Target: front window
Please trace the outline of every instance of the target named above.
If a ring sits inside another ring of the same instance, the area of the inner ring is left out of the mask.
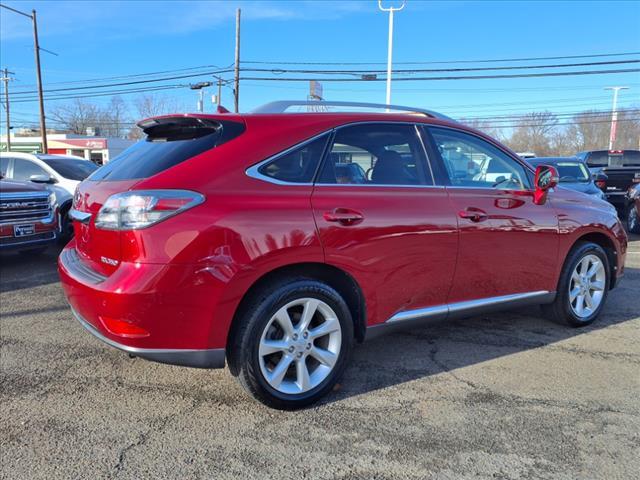
[[[524,167],[508,155],[489,143],[475,136],[454,130],[432,127],[430,130],[447,171],[452,186],[475,188],[489,188],[507,190],[524,190],[529,188],[529,181]]]

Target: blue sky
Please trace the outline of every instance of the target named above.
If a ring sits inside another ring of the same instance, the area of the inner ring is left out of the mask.
[[[242,7],[242,59],[249,61],[372,62],[368,68],[386,68],[388,15],[378,11],[376,1],[226,1],[222,2],[120,1],[27,1],[1,0],[6,5],[23,10],[37,9],[42,47],[57,52],[59,56],[42,53],[45,88],[66,87],[65,82],[210,65],[227,66],[233,64],[235,8]],[[395,16],[394,59],[395,68],[408,68],[400,62],[443,62],[470,60],[585,55],[640,51],[640,2],[556,2],[550,1],[528,2],[447,2],[408,0],[406,8]],[[640,73],[623,74],[540,78],[402,82],[393,84],[393,103],[437,109],[454,117],[511,114],[544,109],[565,113],[609,106],[611,94],[602,88],[609,85],[626,85],[632,88],[620,95],[620,106],[640,105]],[[0,65],[16,73],[11,91],[31,90],[35,84],[30,21],[3,8],[0,12]],[[248,110],[267,101],[279,99],[304,99],[309,88],[305,82],[270,82],[247,80],[241,84],[241,110]],[[326,99],[384,102],[385,82],[323,83]],[[196,93],[185,88],[156,93],[177,99],[184,109],[195,110]],[[17,125],[36,118],[36,102],[13,104]],[[557,60],[564,63],[616,60],[609,58]],[[463,64],[421,65],[421,69],[470,66]],[[229,88],[223,90],[223,105],[233,106]],[[164,84],[184,84],[208,77],[171,81]],[[636,64],[592,68],[638,68]],[[106,102],[108,97],[98,97],[89,101]],[[123,95],[126,102],[137,95]],[[47,101],[47,110],[57,103]],[[336,66],[332,68],[357,68],[352,66]],[[555,61],[529,62],[543,64]]]

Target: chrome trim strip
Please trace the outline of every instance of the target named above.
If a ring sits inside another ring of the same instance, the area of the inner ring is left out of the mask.
[[[23,198],[27,199],[38,198],[42,198],[43,200],[48,202],[49,197],[51,192],[47,190],[42,191],[37,191],[15,192],[4,192],[0,191],[0,200],[10,199],[10,200]]]
[[[119,343],[104,336],[92,325],[71,307],[71,311],[80,324],[90,333],[99,340],[110,346],[128,353],[135,356],[162,363],[200,368],[223,368],[225,361],[225,349],[207,349],[203,350],[193,349],[150,349],[127,346]]]
[[[552,292],[547,291],[536,291],[523,293],[466,301],[419,309],[404,311],[397,313],[383,323],[391,323],[428,317],[445,313],[448,315],[470,311],[479,308],[491,307],[522,300],[532,299],[545,296]]]
[[[73,208],[69,210],[68,215],[71,220],[77,221],[84,224],[89,223],[90,220],[92,216],[92,214],[88,212],[83,212],[79,211],[74,208]]]
[[[418,309],[399,312],[394,315],[384,323],[390,323],[407,321],[414,320],[420,318],[443,315],[447,315],[449,313],[449,309],[448,305],[440,305],[442,306],[437,306]]]
[[[482,307],[495,306],[516,301],[540,297],[549,294],[549,291],[534,291],[536,292],[531,292],[493,297],[488,298],[454,303],[449,305],[449,314],[467,311],[477,308]]]
[[[355,187],[378,188],[402,188],[433,189],[443,190],[446,188],[444,186],[436,185],[415,185],[393,184],[336,184],[316,183],[315,186],[330,187],[347,187],[351,188]]]

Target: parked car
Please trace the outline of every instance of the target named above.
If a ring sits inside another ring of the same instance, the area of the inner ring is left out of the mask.
[[[184,114],[157,117],[138,122],[146,137],[80,183],[71,213],[76,235],[59,256],[59,274],[74,315],[91,334],[113,347],[150,360],[194,367],[223,367],[225,363],[252,396],[275,408],[297,408],[318,400],[335,386],[346,366],[353,343],[402,328],[525,305],[542,304],[549,317],[575,327],[591,324],[600,314],[608,294],[623,275],[627,236],[611,205],[567,189],[554,189],[558,179],[554,166],[539,165],[536,170],[494,139],[431,111],[392,106],[393,112],[328,112],[286,113],[289,108],[306,102],[274,102],[250,114]],[[314,101],[315,108],[359,108],[363,105]]]
[[[56,242],[58,232],[56,199],[55,194],[41,185],[4,179],[0,171],[0,251],[13,251],[33,255],[43,253],[49,245]]]
[[[629,189],[625,198],[625,217],[628,231],[634,233],[640,234],[640,183],[633,186]]]
[[[78,157],[46,154],[32,154],[17,152],[1,152],[0,158],[6,178],[22,181],[30,181],[49,184],[56,195],[59,206],[60,241],[66,243],[73,234],[73,227],[68,217],[68,213],[71,207],[74,191],[78,184],[98,168],[93,162]]]
[[[551,165],[555,167],[558,172],[559,178],[559,183],[561,187],[568,188],[594,197],[600,199],[607,200],[602,188],[606,185],[607,176],[602,173],[592,174],[584,162],[575,157],[536,157],[536,158],[526,160],[535,168],[539,165]]]
[[[611,203],[622,213],[624,210],[624,201],[625,195],[629,188],[633,185],[640,182],[640,151],[636,150],[597,150],[591,151],[579,152],[576,156],[585,162],[593,173],[603,173],[607,175],[606,189],[605,193],[608,200]]]

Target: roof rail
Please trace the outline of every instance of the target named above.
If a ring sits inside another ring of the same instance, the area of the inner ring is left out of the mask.
[[[289,107],[294,106],[327,107],[350,107],[373,108],[381,108],[389,110],[396,110],[422,114],[432,118],[445,120],[455,122],[453,119],[435,111],[405,106],[360,102],[334,101],[318,101],[296,100],[284,100],[282,101],[276,101],[268,103],[254,109],[251,113],[269,114],[278,113],[284,113]]]

